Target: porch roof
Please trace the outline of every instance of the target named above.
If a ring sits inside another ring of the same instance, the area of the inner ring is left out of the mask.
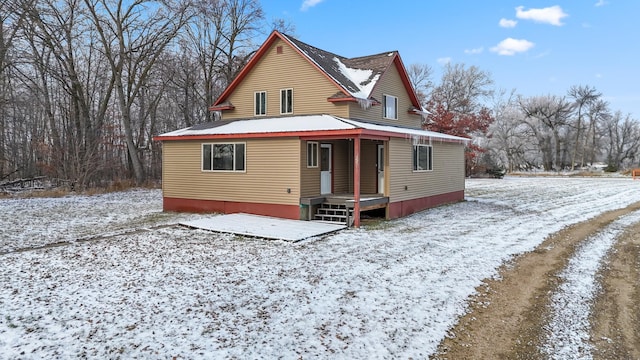
[[[266,118],[256,118],[243,120],[221,121],[199,124],[194,126],[158,135],[153,139],[158,141],[240,138],[275,137],[302,137],[325,136],[343,136],[347,138],[358,136],[381,136],[411,138],[426,138],[438,141],[466,143],[469,139],[425,130],[380,124],[357,120],[342,118],[331,115],[315,115],[293,116]]]

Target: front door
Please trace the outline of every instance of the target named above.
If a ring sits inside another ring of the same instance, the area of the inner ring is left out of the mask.
[[[384,175],[385,170],[384,165],[385,162],[384,157],[384,145],[378,143],[377,148],[377,174],[378,194],[384,194],[384,186],[385,188],[384,180],[385,176]]]
[[[321,144],[321,159],[320,163],[321,169],[321,194],[330,194],[332,191],[332,170],[331,166],[332,152],[332,144]]]

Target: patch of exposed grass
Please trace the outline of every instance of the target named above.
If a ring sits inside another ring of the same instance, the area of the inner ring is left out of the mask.
[[[372,218],[374,219],[369,219],[361,221],[361,226],[366,229],[369,230],[384,230],[389,229],[396,226],[395,223],[392,222],[388,220],[380,218]]]
[[[126,179],[128,180],[117,180],[110,183],[104,187],[92,187],[79,191],[73,190],[67,187],[61,187],[46,189],[26,189],[23,191],[13,193],[7,192],[0,192],[0,198],[18,198],[22,199],[31,198],[58,198],[70,195],[85,195],[90,196],[104,194],[108,193],[125,191],[137,188],[151,189],[155,189],[161,186],[159,182],[153,181],[148,181],[141,185],[136,185],[134,181]]]

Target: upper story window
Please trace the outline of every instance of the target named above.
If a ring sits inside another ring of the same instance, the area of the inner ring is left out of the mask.
[[[310,168],[317,168],[318,166],[318,146],[319,146],[318,142],[307,142],[307,167]]]
[[[280,89],[281,111],[280,109],[281,114],[292,114],[293,112],[293,89],[282,89],[281,91]]]
[[[433,148],[429,145],[424,145],[418,144],[413,146],[413,171],[429,171],[433,170]]]
[[[256,116],[265,115],[266,115],[266,104],[267,96],[266,91],[258,91],[260,92],[255,92],[255,109],[254,113]]]
[[[394,96],[388,95],[383,95],[383,117],[389,119],[398,119],[398,114],[397,110],[398,106],[398,98]]]
[[[245,152],[246,143],[219,143],[217,144],[202,144],[202,171],[237,171],[241,172],[245,171],[245,163],[246,159]]]

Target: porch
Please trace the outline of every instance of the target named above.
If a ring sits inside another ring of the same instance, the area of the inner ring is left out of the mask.
[[[301,206],[307,207],[307,220],[314,220],[332,222],[345,224],[350,227],[354,221],[354,210],[356,207],[355,194],[326,194],[309,197],[304,197],[300,199]],[[360,194],[359,203],[359,213],[382,208],[386,209],[389,202],[389,198],[380,194]]]

